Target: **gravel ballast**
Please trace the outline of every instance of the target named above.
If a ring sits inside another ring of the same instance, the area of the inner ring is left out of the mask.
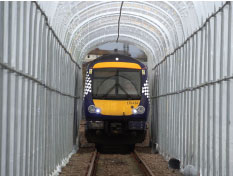
[[[72,156],[69,162],[66,166],[67,167],[62,168],[62,172],[61,172],[60,176],[85,176],[86,173],[93,153],[93,151],[96,149],[92,148],[82,148],[80,149],[79,149],[78,153],[77,153],[73,155]]]
[[[136,150],[138,153],[140,157],[141,157],[151,170],[155,176],[182,176],[182,175],[179,171],[168,168],[168,162],[164,159],[162,155],[158,154],[152,154],[151,152],[151,148],[147,147],[137,147]]]
[[[72,156],[67,166],[62,169],[61,176],[85,176],[92,157],[93,152],[95,149],[93,144],[87,143],[84,133],[84,126],[85,122],[83,120],[79,128],[80,143],[80,148],[78,152]],[[97,175],[110,176],[121,176],[142,175],[140,173],[127,155],[113,154],[101,155],[99,166],[99,169],[97,169]],[[168,162],[164,159],[162,155],[158,154],[151,154],[151,148],[147,147],[149,144],[149,135],[147,135],[146,140],[141,144],[135,145],[138,146],[134,149],[138,152],[138,154],[148,166],[151,170],[155,176],[183,176],[179,171],[170,169],[168,167]],[[134,167],[135,171],[133,174],[131,168]],[[102,172],[105,170],[106,172]]]

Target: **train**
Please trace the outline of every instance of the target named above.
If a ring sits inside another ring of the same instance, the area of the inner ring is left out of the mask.
[[[104,55],[92,61],[87,65],[86,70],[85,83],[83,97],[83,108],[86,122],[85,129],[85,136],[88,142],[96,144],[97,148],[107,145],[122,145],[129,146],[132,150],[136,143],[140,143],[144,141],[146,134],[148,111],[149,113],[149,88],[147,67],[144,64],[133,58],[128,56],[116,54],[109,55]]]

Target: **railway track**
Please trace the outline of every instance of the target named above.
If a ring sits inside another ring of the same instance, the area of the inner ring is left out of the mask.
[[[91,161],[86,173],[86,176],[90,176],[111,175],[119,175],[124,176],[128,175],[147,176],[155,176],[146,164],[140,157],[136,151],[133,152],[129,154],[124,155],[114,154],[102,154],[96,151],[93,153]]]

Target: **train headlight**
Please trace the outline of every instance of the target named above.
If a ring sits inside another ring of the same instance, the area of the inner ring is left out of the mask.
[[[95,105],[91,105],[88,107],[88,111],[91,113],[94,113],[99,114],[101,111],[101,109],[94,106]]]
[[[95,113],[96,111],[95,112],[96,109],[94,105],[90,105],[88,108],[88,111],[91,113]]]
[[[145,108],[142,106],[138,106],[137,108],[132,110],[133,114],[143,114],[145,112]]]
[[[145,108],[143,106],[139,106],[137,107],[137,111],[139,114],[143,114],[145,112]]]
[[[96,108],[95,111],[98,115],[101,111],[100,108]]]
[[[132,110],[133,114],[137,114],[137,109],[134,109]]]

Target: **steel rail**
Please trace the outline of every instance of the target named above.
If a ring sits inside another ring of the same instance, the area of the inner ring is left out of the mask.
[[[134,152],[131,153],[132,157],[137,161],[138,165],[143,172],[146,176],[154,176],[153,172],[151,170],[144,161],[138,154],[135,150]]]
[[[138,154],[136,151],[135,151],[130,154],[136,161],[138,165],[138,166],[143,173],[147,176],[154,176],[153,172],[150,169],[144,161]],[[97,165],[99,157],[99,152],[95,151],[94,151],[92,156],[91,159],[91,160],[86,173],[86,176],[95,176],[96,172]]]
[[[49,86],[37,79],[27,74],[17,70],[11,67],[6,64],[0,62],[0,70],[2,66],[2,69],[6,69],[11,72],[16,73],[18,75],[28,79],[35,82],[36,83],[37,83],[47,89],[54,92],[58,93],[58,94],[72,98],[78,99],[81,97],[79,97],[65,93],[58,90]]]
[[[99,156],[99,153],[95,150],[93,153],[90,163],[87,170],[86,176],[94,176],[96,173],[97,164]]]

